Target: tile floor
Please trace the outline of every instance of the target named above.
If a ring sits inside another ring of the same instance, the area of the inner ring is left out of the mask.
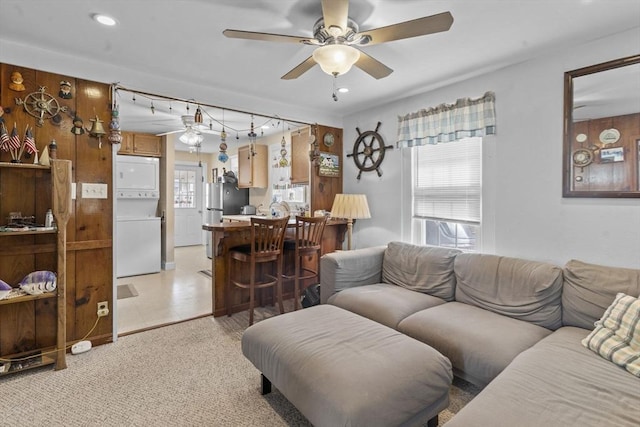
[[[176,269],[153,274],[125,277],[117,279],[117,285],[132,284],[137,292],[138,296],[117,300],[118,318],[117,333],[121,335],[157,326],[180,321],[212,313],[211,279],[198,271],[211,268],[211,260],[206,257],[205,246],[176,247],[175,252]]]

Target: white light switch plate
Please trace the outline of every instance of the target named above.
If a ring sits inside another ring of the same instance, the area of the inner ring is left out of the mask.
[[[108,188],[107,184],[93,183],[82,183],[82,198],[107,199]]]

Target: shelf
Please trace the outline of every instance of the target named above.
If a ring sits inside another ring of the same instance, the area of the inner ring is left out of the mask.
[[[49,166],[45,166],[36,164],[16,163],[4,162],[0,162],[0,168],[7,168],[28,169],[32,169],[49,170],[52,168]]]
[[[8,375],[17,372],[35,368],[53,364],[56,362],[55,355],[51,354],[42,355],[39,350],[39,354],[34,354],[33,357],[39,357],[41,360],[34,361],[29,359],[23,360],[25,361],[0,362],[0,376]],[[19,354],[14,356],[2,357],[5,359],[20,358]]]
[[[41,229],[18,230],[7,230],[0,226],[0,237],[5,236],[31,235],[53,234],[57,234],[57,229],[52,229],[50,226],[48,229],[44,229],[40,230]]]
[[[5,305],[26,302],[36,300],[56,298],[57,296],[57,292],[47,292],[42,294],[36,295],[26,295],[12,298],[8,299],[4,299],[0,300],[0,305]]]

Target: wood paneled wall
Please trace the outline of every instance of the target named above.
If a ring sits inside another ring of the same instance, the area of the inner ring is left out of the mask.
[[[83,119],[85,128],[91,128],[91,119],[99,118],[108,132],[110,117],[110,85],[8,64],[0,64],[0,105],[9,110],[2,116],[10,133],[15,123],[22,140],[26,125],[33,126],[36,145],[39,152],[55,138],[57,145],[57,158],[72,160],[73,182],[77,183],[77,197],[73,202],[72,215],[67,226],[67,342],[85,337],[95,322],[98,301],[108,301],[111,308],[114,303],[112,288],[113,275],[112,244],[113,229],[112,148],[106,137],[102,138],[101,149],[97,139],[87,133],[76,135],[71,132],[74,115]],[[45,211],[51,207],[50,179],[39,178],[40,172],[25,172],[22,178],[11,184],[27,202],[21,205],[24,215],[35,214],[37,221],[44,221]],[[15,98],[24,99],[28,94],[37,92],[40,86],[46,87],[46,93],[51,95],[69,111],[60,113],[59,120],[45,120],[43,126],[38,126],[36,118],[26,113],[23,107],[16,104]],[[33,342],[53,333],[44,326],[35,327],[28,320],[14,325],[0,324],[0,337],[23,337],[23,342]],[[28,255],[13,257],[3,255],[0,264],[0,272],[4,272],[8,262],[17,263],[10,270],[10,277],[0,277],[13,285],[34,268],[34,263]],[[113,336],[111,315],[100,320],[90,337],[94,345],[111,341]],[[108,199],[84,199],[80,197],[81,183],[102,183],[108,186]],[[36,310],[36,325],[55,324],[55,307],[51,310]],[[9,89],[13,71],[21,72],[26,90],[20,92]],[[58,96],[62,80],[72,82],[72,99],[63,99]],[[5,197],[12,197],[3,192],[0,204],[0,224],[6,224]],[[54,264],[53,253],[36,254],[37,257],[51,257],[51,270]],[[8,152],[0,152],[0,161],[11,161]],[[34,162],[23,156],[22,162]],[[46,238],[22,236],[28,239]]]
[[[572,154],[576,149],[583,148],[592,149],[594,160],[590,165],[583,167],[572,166],[573,170],[572,176],[572,188],[577,191],[640,191],[639,185],[640,165],[639,143],[640,139],[640,114],[631,114],[627,115],[596,119],[573,123],[573,133],[571,137],[572,145]],[[624,160],[617,162],[605,162],[601,160],[601,150],[620,147],[624,150]],[[614,128],[620,132],[620,139],[615,143],[604,146],[599,139],[601,133],[605,130]],[[584,134],[587,139],[579,143],[576,138],[578,134]],[[575,179],[580,176],[581,181]]]

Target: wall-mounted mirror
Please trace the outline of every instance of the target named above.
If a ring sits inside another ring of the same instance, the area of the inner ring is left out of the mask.
[[[640,197],[640,54],[571,71],[565,72],[564,114],[563,197],[614,197],[621,198]]]

